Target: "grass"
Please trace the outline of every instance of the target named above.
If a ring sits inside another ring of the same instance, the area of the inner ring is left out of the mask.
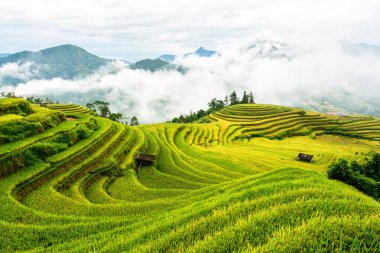
[[[0,160],[9,161],[11,157],[16,162],[23,159],[24,152],[35,145],[61,139],[86,127],[93,130],[87,132],[87,138],[72,142],[66,150],[52,155],[32,166],[24,166],[0,175],[0,241],[0,252],[24,251],[39,252],[245,252],[376,252],[380,251],[380,204],[374,199],[343,183],[327,179],[326,171],[330,163],[341,158],[362,163],[374,152],[380,152],[380,119],[361,115],[341,118],[308,111],[301,113],[298,109],[268,105],[235,105],[210,115],[211,123],[199,124],[157,124],[134,127],[122,125],[97,116],[79,105],[49,105],[48,109],[31,106],[32,111],[24,114],[6,113],[0,116],[0,125],[24,121],[40,124],[52,115],[65,115],[76,119],[69,121],[63,120],[39,133],[28,135],[0,147]],[[157,157],[153,164],[138,169],[133,157],[139,152],[153,154]],[[300,162],[295,159],[299,152],[313,154],[313,163]],[[24,101],[8,100],[3,102],[7,108]]]

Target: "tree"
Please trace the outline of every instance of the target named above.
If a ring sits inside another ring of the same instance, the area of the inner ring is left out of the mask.
[[[96,111],[96,108],[94,104],[92,103],[88,103],[87,102],[86,107],[92,111]]]
[[[0,97],[7,98],[16,98],[16,96],[14,92],[4,92],[4,91],[0,93]]]
[[[96,107],[97,111],[99,111],[100,115],[100,116],[104,117],[108,117],[111,113],[109,107],[109,103],[108,103],[104,101],[100,101],[98,100],[94,102],[94,104]]]
[[[112,113],[109,115],[109,119],[114,121],[121,122],[121,120],[123,116],[121,113]]]
[[[26,100],[31,103],[34,103],[34,97],[33,96],[31,97],[26,97]]]
[[[366,176],[370,177],[377,181],[380,181],[380,154],[376,153],[377,154],[374,154],[371,161],[366,164],[365,168],[364,172],[365,171]]]
[[[237,96],[235,91],[233,91],[230,96],[230,105],[238,104],[239,102],[239,100]]]
[[[200,109],[197,113],[196,115],[198,119],[199,119],[207,115],[206,111],[205,111],[202,109]]]
[[[222,100],[218,100],[215,98],[213,99],[208,103],[209,107],[208,111],[211,112],[217,111],[223,108],[224,106],[224,102]]]
[[[245,104],[249,102],[249,98],[246,91],[244,89],[243,96],[241,102],[243,104]]]
[[[367,162],[367,164],[362,165],[355,161],[354,161],[349,164],[347,160],[341,158],[338,162],[334,162],[329,166],[328,173],[328,177],[331,179],[336,179],[353,186],[359,190],[370,196],[374,197],[376,199],[380,199],[380,190],[379,183],[377,180],[379,174],[375,172],[374,176],[371,172],[368,176],[368,170],[373,166],[377,167],[377,172],[379,171],[380,159],[380,154],[375,154],[372,158],[372,160]]]
[[[229,104],[229,100],[227,95],[226,94],[224,101],[224,106],[228,106]]]
[[[252,104],[255,104],[254,97],[252,91],[251,91],[249,95],[249,101],[248,102]]]
[[[40,98],[35,98],[34,101],[35,104],[40,104],[42,101],[42,99]]]
[[[139,124],[139,122],[136,116],[134,116],[131,118],[131,122],[130,125],[133,126],[138,126]]]
[[[351,172],[348,162],[344,159],[340,159],[337,161],[332,163],[329,167],[329,169],[327,173],[328,174],[328,178],[332,179],[336,179],[341,181],[346,182],[349,180]]]

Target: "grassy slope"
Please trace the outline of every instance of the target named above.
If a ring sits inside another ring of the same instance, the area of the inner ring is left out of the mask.
[[[0,251],[11,252],[17,250],[68,252],[85,252],[89,251],[112,252],[128,251],[141,252],[220,252],[243,251],[253,252],[294,251],[366,251],[375,252],[380,250],[380,204],[373,199],[342,183],[328,180],[325,174],[328,164],[341,157],[361,161],[365,160],[371,152],[380,151],[380,119],[362,116],[341,118],[308,112],[304,115],[295,109],[268,105],[242,105],[232,106],[210,116],[215,122],[207,124],[161,124],[130,127],[82,113],[92,113],[76,105],[51,105],[49,109],[62,110],[66,115],[78,119],[64,122],[42,133],[8,144],[12,148],[0,147],[11,153],[43,140],[48,135],[55,135],[95,118],[100,127],[88,138],[80,141],[65,151],[50,157],[44,162],[19,170],[0,179],[0,231],[3,235],[0,239]],[[139,151],[156,154],[158,158],[154,165],[141,168],[137,174],[133,156]],[[315,154],[314,163],[299,162],[294,159],[299,152]],[[0,116],[0,120],[20,120],[18,116],[7,116]],[[340,135],[324,135],[333,131]],[[361,138],[349,138],[344,136],[356,136]]]

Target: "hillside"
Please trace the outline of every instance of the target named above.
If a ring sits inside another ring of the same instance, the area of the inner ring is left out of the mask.
[[[342,157],[360,162],[365,161],[372,152],[380,152],[380,118],[361,115],[338,117],[288,107],[248,104],[230,106],[209,116],[207,124],[180,124],[168,123],[131,127],[96,116],[93,112],[76,105],[49,105],[47,109],[32,105],[21,99],[0,99],[0,134],[6,138],[12,135],[7,129],[19,130],[20,137],[13,140],[8,139],[0,148],[0,230],[4,236],[0,237],[0,252],[31,250],[38,252],[186,252],[295,252],[306,251],[329,252],[335,251],[380,252],[380,203],[355,189],[340,182],[327,179],[326,170],[331,162]],[[157,155],[156,161],[151,165],[140,167],[133,159],[139,152]],[[299,152],[314,154],[314,160],[311,164],[295,160]],[[18,128],[31,122],[35,128]]]
[[[10,55],[12,54],[8,53],[0,53],[0,58],[9,56]]]
[[[146,59],[142,60],[130,65],[130,68],[133,69],[138,69],[145,70],[153,72],[160,70],[162,70],[169,67],[170,65],[169,63],[163,60],[159,59],[153,59],[155,60],[149,59]]]
[[[72,45],[63,45],[61,46],[54,47],[35,52],[25,51],[13,54],[0,58],[0,66],[10,63],[16,63],[20,65],[26,64],[30,64],[30,75],[27,80],[38,79],[50,79],[58,77],[65,79],[81,78],[93,73],[110,61],[96,56],[79,47]],[[9,84],[13,85],[27,81],[19,77],[8,76],[3,79],[1,84],[5,85]]]

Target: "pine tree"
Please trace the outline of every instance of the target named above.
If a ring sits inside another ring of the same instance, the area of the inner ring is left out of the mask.
[[[224,105],[227,106],[229,105],[229,100],[227,95],[226,94],[224,101]]]
[[[254,104],[255,104],[254,97],[252,92],[250,92],[249,97],[249,103]]]
[[[248,99],[249,101],[248,96],[245,90],[244,91],[243,96],[241,102],[243,104],[244,104],[248,103]]]
[[[239,99],[238,99],[235,91],[233,91],[230,96],[230,105],[238,104],[239,103]]]
[[[136,116],[134,116],[131,118],[131,122],[130,125],[133,126],[138,126],[139,124],[139,122]]]

